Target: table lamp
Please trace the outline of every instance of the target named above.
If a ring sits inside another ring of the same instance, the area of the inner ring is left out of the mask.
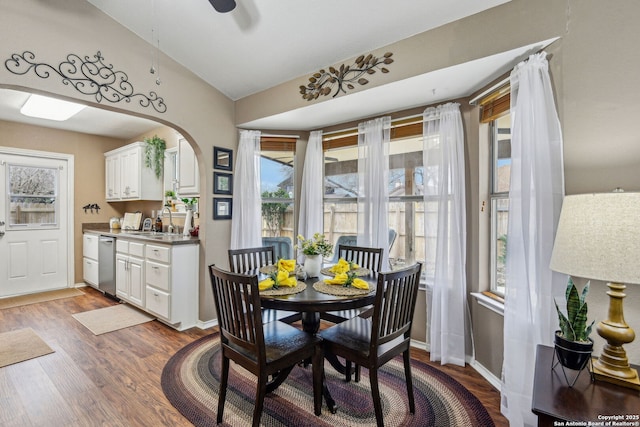
[[[637,371],[630,367],[623,345],[632,342],[635,337],[634,331],[625,322],[623,312],[623,304],[625,284],[640,284],[640,193],[627,193],[618,191],[611,193],[588,194],[565,196],[555,239],[550,268],[555,271],[573,276],[603,281],[607,282],[609,299],[608,318],[597,324],[597,333],[607,341],[598,359],[593,362],[593,372],[596,379],[613,383],[626,387],[640,389],[640,382]]]

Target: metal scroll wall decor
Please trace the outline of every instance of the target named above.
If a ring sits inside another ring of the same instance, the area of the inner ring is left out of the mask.
[[[115,71],[112,64],[105,64],[100,51],[92,58],[88,56],[81,57],[75,54],[69,54],[57,67],[49,64],[36,62],[34,54],[28,50],[21,54],[14,53],[5,62],[5,66],[12,74],[24,75],[33,70],[38,77],[46,79],[55,74],[61,77],[63,84],[72,86],[81,93],[85,95],[93,95],[99,104],[104,100],[113,103],[124,101],[138,100],[139,105],[146,108],[150,106],[159,113],[165,113],[167,108],[162,97],[159,97],[155,91],[150,91],[148,95],[134,92],[133,86],[125,72],[121,71]]]
[[[312,75],[309,79],[309,83],[305,86],[300,86],[300,92],[304,100],[311,101],[316,99],[320,96],[326,96],[330,94],[335,86],[335,92],[332,97],[336,97],[341,92],[346,93],[347,89],[352,90],[355,88],[354,84],[365,85],[370,81],[364,76],[375,74],[378,69],[383,73],[387,73],[390,71],[382,65],[388,65],[394,62],[392,58],[393,53],[387,52],[380,58],[374,56],[370,54],[359,56],[352,65],[341,64],[339,68],[329,67],[328,71],[322,69]]]

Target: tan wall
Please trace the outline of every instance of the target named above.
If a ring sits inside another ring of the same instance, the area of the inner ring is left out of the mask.
[[[122,146],[124,141],[117,139],[21,124],[13,122],[0,121],[0,146],[42,151],[53,151],[73,155],[75,168],[74,189],[74,225],[75,269],[74,274],[76,283],[82,282],[82,223],[107,223],[112,216],[122,216],[123,212],[117,204],[108,204],[105,199],[105,162],[102,153]],[[93,212],[89,211],[85,212],[82,207],[90,203],[97,203],[101,209]]]

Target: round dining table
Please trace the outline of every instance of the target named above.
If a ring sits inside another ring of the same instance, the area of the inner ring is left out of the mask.
[[[318,291],[312,286],[317,282],[331,277],[327,276],[314,277],[305,279],[306,288],[302,292],[286,295],[261,295],[261,304],[263,308],[296,312],[300,312],[302,316],[302,327],[305,332],[315,334],[319,331],[321,313],[348,310],[364,307],[374,303],[377,278],[372,274],[359,277],[369,283],[370,293],[363,295],[333,295]],[[325,383],[323,387],[323,394],[328,407],[332,413],[336,413],[337,406]],[[332,354],[325,354],[325,357],[336,370],[342,374],[346,373],[346,367]],[[283,382],[290,370],[286,370],[273,379],[267,386],[267,391],[273,391]],[[266,274],[258,273],[259,280],[266,278]]]
[[[320,315],[327,312],[349,310],[364,307],[373,304],[375,297],[376,278],[372,275],[359,277],[368,282],[371,290],[367,295],[333,295],[317,291],[313,286],[317,282],[331,276],[321,276],[319,277],[309,278],[304,281],[306,285],[306,289],[298,293],[287,295],[261,295],[261,304],[263,308],[288,311],[299,312],[302,314],[302,325],[304,331],[314,334],[318,332],[320,325]]]

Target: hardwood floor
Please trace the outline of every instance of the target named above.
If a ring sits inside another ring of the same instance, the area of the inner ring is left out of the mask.
[[[9,427],[48,426],[186,426],[191,425],[167,402],[160,385],[161,372],[168,359],[178,350],[193,341],[212,332],[195,328],[182,332],[178,332],[156,321],[97,336],[92,333],[73,318],[72,314],[117,304],[91,288],[83,288],[84,296],[70,298],[0,310],[0,332],[31,327],[56,353],[0,368],[0,426]],[[481,400],[493,418],[496,426],[508,426],[499,410],[500,395],[471,367],[442,367],[438,366],[464,385]],[[412,356],[428,363],[428,353],[413,349]]]

